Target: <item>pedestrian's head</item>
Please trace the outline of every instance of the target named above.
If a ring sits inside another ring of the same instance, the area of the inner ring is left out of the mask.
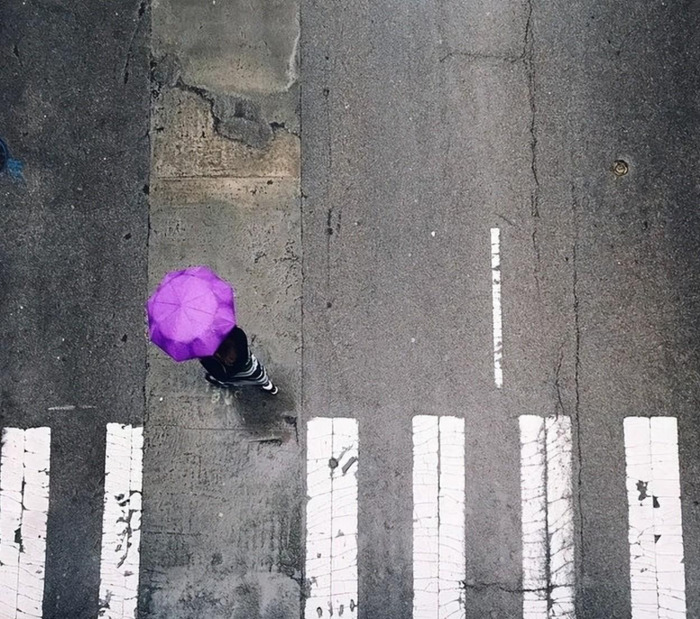
[[[217,349],[214,355],[218,360],[228,365],[232,365],[236,362],[238,357],[233,332],[232,330],[222,342]]]

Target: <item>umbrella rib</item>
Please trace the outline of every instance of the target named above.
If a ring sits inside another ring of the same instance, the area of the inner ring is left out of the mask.
[[[174,307],[172,311],[165,316],[160,317],[158,321],[159,323],[162,322],[166,321],[172,317],[179,309],[179,305],[177,304],[167,303],[167,305],[173,305]]]
[[[190,303],[189,302],[197,300],[212,293],[210,290],[208,290],[196,296],[187,298],[186,302]]]
[[[209,316],[214,316],[216,315],[216,311],[214,312],[210,312],[200,308],[188,307],[184,307],[183,309],[187,311],[194,311],[202,313]]]

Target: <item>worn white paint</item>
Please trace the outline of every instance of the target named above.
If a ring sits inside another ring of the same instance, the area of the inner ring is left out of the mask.
[[[503,353],[502,318],[501,293],[501,271],[500,248],[500,228],[491,228],[491,258],[492,280],[493,348],[494,370],[494,379],[496,387],[501,388],[503,384],[502,357]]]
[[[308,500],[306,510],[306,580],[309,584],[309,593],[305,607],[305,619],[327,618],[333,616],[356,618],[358,593],[357,568],[358,472],[358,425],[356,419],[342,418],[314,418],[309,421],[307,427],[307,488]]]
[[[465,617],[463,584],[466,570],[465,545],[465,507],[464,420],[455,417],[415,416],[413,420],[413,560],[414,586],[413,619],[459,619]]]
[[[686,617],[685,582],[678,451],[677,421],[672,417],[629,417],[624,420],[627,489],[629,516],[630,572],[632,619],[682,619]]]
[[[522,550],[523,556],[523,619],[547,619],[562,618],[571,619],[575,618],[574,597],[575,592],[574,537],[572,487],[572,440],[570,418],[563,416],[546,417],[527,415],[520,417],[521,455]]]
[[[142,468],[143,428],[111,423],[107,425],[103,525],[100,579],[100,606],[99,617],[111,619],[132,619],[136,616],[139,573],[139,558],[142,498]]]
[[[5,428],[2,435],[2,446],[0,450],[0,619],[42,618],[46,545],[46,533],[49,504],[50,428],[45,427],[31,429]]]
[[[64,411],[87,410],[91,410],[96,408],[96,406],[90,405],[62,405],[50,407],[46,410],[53,412],[54,411]]]

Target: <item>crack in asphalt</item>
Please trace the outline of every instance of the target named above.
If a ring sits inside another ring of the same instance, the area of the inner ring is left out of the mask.
[[[554,586],[541,587],[533,588],[513,587],[497,582],[471,582],[461,581],[461,587],[466,590],[474,590],[478,591],[486,589],[497,589],[504,592],[516,594],[531,593],[541,593],[546,594],[550,597]]]
[[[146,9],[147,4],[147,0],[142,0],[139,5],[136,18],[136,23],[131,36],[122,73],[123,84],[127,85],[129,78],[129,67],[133,53],[133,48],[134,42],[141,26]]]
[[[574,348],[574,407],[572,419],[575,429],[575,438],[577,454],[577,506],[579,514],[579,535],[578,554],[579,558],[578,565],[579,571],[583,576],[584,556],[584,530],[583,517],[580,511],[582,503],[582,476],[583,466],[580,416],[580,357],[581,337],[580,314],[578,282],[578,247],[579,241],[578,208],[574,181],[572,179],[571,184],[572,209],[574,230],[574,243],[572,249],[572,292],[573,302],[575,347]]]
[[[564,356],[564,344],[561,344],[559,352],[559,356],[557,364],[555,368],[554,386],[557,397],[557,406],[555,416],[557,417],[561,414],[565,414],[565,407],[562,396],[561,377],[561,372]]]
[[[539,243],[539,206],[540,184],[537,163],[537,149],[538,145],[537,126],[536,81],[536,70],[534,60],[534,34],[532,28],[532,24],[534,9],[533,0],[527,0],[527,15],[524,32],[523,49],[521,55],[527,75],[528,87],[528,97],[530,109],[530,124],[529,128],[531,153],[530,164],[533,182],[530,198],[531,207],[532,229],[531,239],[535,258],[535,270],[534,275],[539,299],[540,296],[540,276],[541,254]]]
[[[490,54],[486,53],[470,52],[451,51],[441,57],[438,62],[442,63],[448,60],[456,57],[474,61],[485,60],[489,60],[514,64],[525,59],[524,54],[516,56],[512,55]]]

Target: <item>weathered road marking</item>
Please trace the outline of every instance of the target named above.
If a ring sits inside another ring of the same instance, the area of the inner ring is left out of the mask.
[[[491,257],[492,279],[492,301],[493,335],[494,377],[496,388],[501,388],[503,384],[502,357],[503,349],[502,320],[501,293],[501,273],[500,250],[500,228],[491,228]]]
[[[574,598],[575,593],[574,536],[572,488],[572,440],[570,418],[563,416],[543,418],[539,416],[520,416],[521,459],[522,550],[523,554],[523,619],[575,618]]]
[[[672,417],[629,417],[624,420],[627,488],[629,520],[631,602],[633,619],[682,619],[686,617],[684,563],[678,451],[677,420]]]
[[[142,467],[143,427],[110,423],[107,427],[105,473],[103,526],[101,560],[100,605],[99,617],[111,619],[133,619],[136,615],[138,596],[140,535],[142,496]]]
[[[415,416],[413,420],[413,558],[414,586],[413,619],[459,619],[465,617],[463,582],[466,576],[465,539],[465,468],[464,455],[465,443],[464,420],[455,417]]]
[[[358,594],[357,559],[358,488],[357,483],[358,457],[358,424],[355,419],[343,418],[314,418],[309,421],[307,427],[307,488],[308,500],[306,510],[306,578],[310,592],[305,604],[305,619],[327,618],[333,616],[356,618]]]
[[[0,454],[0,617],[4,619],[41,618],[43,602],[47,520],[49,505],[50,431],[48,427],[27,429],[5,428],[2,434],[2,445]]]

